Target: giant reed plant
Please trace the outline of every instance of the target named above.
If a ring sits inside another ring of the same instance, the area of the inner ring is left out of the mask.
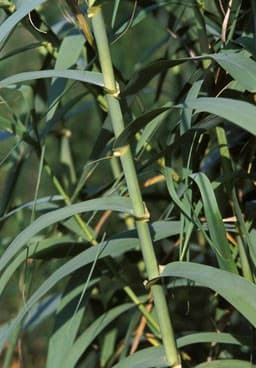
[[[255,99],[256,85],[255,42],[256,38],[254,2],[230,1],[99,1],[0,0],[1,17],[0,34],[1,51],[0,62],[1,216],[0,290],[1,295],[0,364],[5,368],[16,365],[28,367],[142,367],[252,367],[254,363],[255,317],[255,202]]]

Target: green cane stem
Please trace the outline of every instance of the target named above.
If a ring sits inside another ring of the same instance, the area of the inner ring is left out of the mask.
[[[128,144],[115,153],[120,157],[122,166],[126,181],[128,192],[132,202],[135,215],[137,231],[146,268],[149,280],[155,279],[159,278],[159,270],[147,221],[148,215],[143,202],[132,154]],[[100,7],[95,7],[88,10],[88,14],[92,19],[92,25],[105,85],[106,96],[108,108],[112,123],[115,136],[116,137],[124,130],[124,123],[119,101],[117,97],[119,92],[115,78],[105,26],[102,12]],[[166,300],[162,285],[156,283],[151,286],[153,298],[158,318],[162,338],[168,364],[174,368],[181,367],[180,358],[177,348]]]

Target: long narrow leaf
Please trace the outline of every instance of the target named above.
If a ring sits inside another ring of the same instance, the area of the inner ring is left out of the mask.
[[[256,135],[256,126],[254,118],[256,114],[256,106],[253,105],[247,102],[232,99],[224,98],[220,98],[205,97],[200,98],[192,100],[192,99],[186,102],[186,106],[194,109],[198,112],[207,112],[218,116],[230,121],[231,122],[253,134]]]
[[[226,234],[225,229],[219,209],[212,187],[210,182],[206,175],[202,173],[191,175],[191,176],[198,186],[201,194],[204,207],[204,210],[212,242],[216,252],[216,256],[220,267],[228,271],[238,273],[237,268],[234,260],[233,260],[229,244],[226,238]]]
[[[28,14],[34,9],[38,6],[46,1],[47,0],[32,0],[28,1],[23,1],[22,6],[17,9],[17,11],[16,11],[3,22],[0,27],[0,42],[4,40],[15,26]]]
[[[153,348],[148,348],[141,350],[126,358],[121,361],[117,364],[112,367],[114,368],[142,368],[167,367],[169,366],[165,357],[165,355],[164,348],[160,347],[151,347]]]
[[[121,314],[128,311],[131,308],[135,306],[131,303],[127,304],[121,305],[110,310],[105,313],[98,318],[83,332],[75,342],[71,349],[64,355],[62,365],[63,368],[73,368],[83,353],[89,346],[101,331],[109,324]],[[46,368],[54,368],[54,366],[50,366]]]
[[[235,274],[209,266],[187,262],[174,262],[162,267],[161,277],[183,277],[198,283],[213,290],[218,293],[231,304],[254,326],[256,326],[256,285]]]
[[[17,268],[29,257],[39,258],[48,253],[53,254],[58,251],[60,253],[67,252],[71,244],[71,240],[68,236],[60,238],[52,238],[37,242],[31,244],[17,255],[14,258],[8,265],[1,275],[0,282],[0,296]],[[150,225],[150,230],[154,241],[157,241],[179,233],[179,229],[180,225],[178,221],[158,221]],[[119,234],[115,239],[107,241],[104,245],[108,244],[108,248],[110,248],[112,243],[116,244],[115,253],[112,253],[112,256],[122,253],[138,245],[137,235],[136,231],[130,231]],[[79,255],[81,252],[81,246],[85,245],[82,243],[72,243],[74,251],[78,251]],[[88,252],[87,257],[88,263],[92,262],[92,259]],[[94,252],[91,257],[95,256]],[[116,247],[118,243],[120,247]]]
[[[37,219],[29,226],[20,233],[13,241],[9,246],[3,255],[0,260],[0,272],[15,255],[20,250],[21,250],[32,237],[39,232],[49,226],[65,219],[79,213],[91,211],[105,210],[109,209],[114,211],[118,211],[126,213],[133,214],[131,202],[128,198],[116,197],[110,197],[106,198],[100,198],[83,202],[65,207],[51,212],[43,215]]]
[[[253,92],[256,90],[256,76],[255,78],[256,63],[252,60],[243,52],[223,52],[223,53],[204,55],[206,56],[200,56],[170,60],[163,59],[152,62],[139,70],[128,83],[125,92],[127,95],[136,93],[137,91],[141,89],[156,75],[163,71],[188,61],[206,60],[209,59],[215,61],[225,69],[239,84],[242,87],[246,90]]]
[[[252,362],[248,362],[240,360],[227,359],[225,360],[219,360],[203,363],[196,366],[194,367],[197,368],[240,368],[255,368],[256,366]]]
[[[103,78],[101,73],[95,72],[76,70],[42,70],[44,71],[27,72],[16,74],[4,79],[0,81],[0,88],[6,87],[10,85],[32,80],[48,78],[62,78],[75,80],[91,84],[101,86],[99,87],[104,87],[104,83]]]
[[[117,239],[115,240],[102,242],[95,246],[88,249],[81,253],[77,256],[73,258],[62,266],[56,271],[46,280],[44,282],[27,301],[26,305],[23,307],[17,316],[3,332],[0,336],[0,351],[1,351],[9,336],[12,330],[19,324],[34,305],[47,293],[61,280],[75,271],[84,266],[93,262],[96,258],[101,259],[108,256],[116,257],[126,251],[133,249],[138,245],[138,239]]]

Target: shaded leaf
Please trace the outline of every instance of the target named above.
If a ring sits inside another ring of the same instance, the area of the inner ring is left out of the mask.
[[[125,127],[125,128],[122,132],[117,138],[114,144],[114,149],[117,149],[122,147],[130,143],[131,139],[133,139],[135,135],[139,130],[143,128],[155,118],[159,116],[159,115],[163,115],[166,111],[170,110],[170,107],[163,107],[158,109],[152,110],[140,116],[133,121]]]
[[[20,7],[10,16],[0,25],[0,42],[4,40],[12,30],[19,22],[21,20],[34,9],[38,6],[46,1],[47,0],[32,0],[28,1],[23,1]]]
[[[220,98],[205,97],[187,101],[185,107],[189,107],[194,109],[198,112],[207,112],[221,117],[231,122],[255,135],[256,135],[256,126],[254,118],[256,114],[256,106],[253,105],[247,102],[232,99],[224,98]]]
[[[182,277],[196,282],[215,291],[219,294],[231,304],[254,326],[256,326],[256,286],[239,275],[222,270],[209,266],[188,262],[174,262],[162,267],[161,277]]]
[[[209,180],[205,174],[201,173],[191,175],[192,178],[198,186],[200,191],[203,203],[205,216],[207,221],[209,231],[213,245],[220,268],[232,272],[238,273],[236,265],[231,252],[229,244],[226,238],[226,233],[225,229],[219,209],[213,189],[211,184]]]
[[[149,348],[143,349],[133,354],[122,360],[117,364],[112,367],[114,368],[144,368],[167,367],[169,366],[166,360],[165,355],[164,348],[154,347]]]
[[[63,368],[73,368],[83,353],[90,345],[101,331],[109,324],[121,314],[128,311],[130,308],[134,307],[134,304],[128,304],[120,305],[108,311],[96,319],[78,338],[73,345],[64,358],[63,363]],[[50,366],[53,367],[55,366]]]
[[[255,365],[250,362],[243,361],[241,360],[228,359],[224,360],[219,360],[203,363],[196,366],[194,367],[197,368],[240,368],[255,368]]]
[[[188,61],[196,61],[209,59],[215,61],[225,69],[242,87],[251,92],[256,91],[256,63],[248,57],[250,56],[243,52],[232,52],[226,52],[215,54],[211,54],[204,56],[199,56],[187,58],[183,58],[174,60],[166,60],[164,59],[155,61],[149,64],[137,71],[129,82],[124,92],[126,95],[133,94],[144,87],[153,77],[163,71]]]
[[[130,201],[128,198],[116,197],[106,197],[87,201],[65,207],[51,212],[41,216],[37,219],[29,226],[20,233],[13,241],[9,246],[3,255],[0,259],[0,270],[2,270],[18,251],[22,249],[31,238],[40,231],[51,225],[63,220],[76,214],[88,211],[107,210],[107,209],[114,210],[126,213],[133,214],[132,206]]]

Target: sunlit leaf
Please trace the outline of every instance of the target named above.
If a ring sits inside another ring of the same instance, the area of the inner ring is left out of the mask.
[[[32,80],[48,78],[58,78],[71,79],[86,83],[97,85],[103,87],[104,83],[103,78],[101,73],[77,70],[44,70],[40,71],[32,72],[27,72],[11,75],[13,76],[0,80],[0,88],[6,87],[10,85]]]

